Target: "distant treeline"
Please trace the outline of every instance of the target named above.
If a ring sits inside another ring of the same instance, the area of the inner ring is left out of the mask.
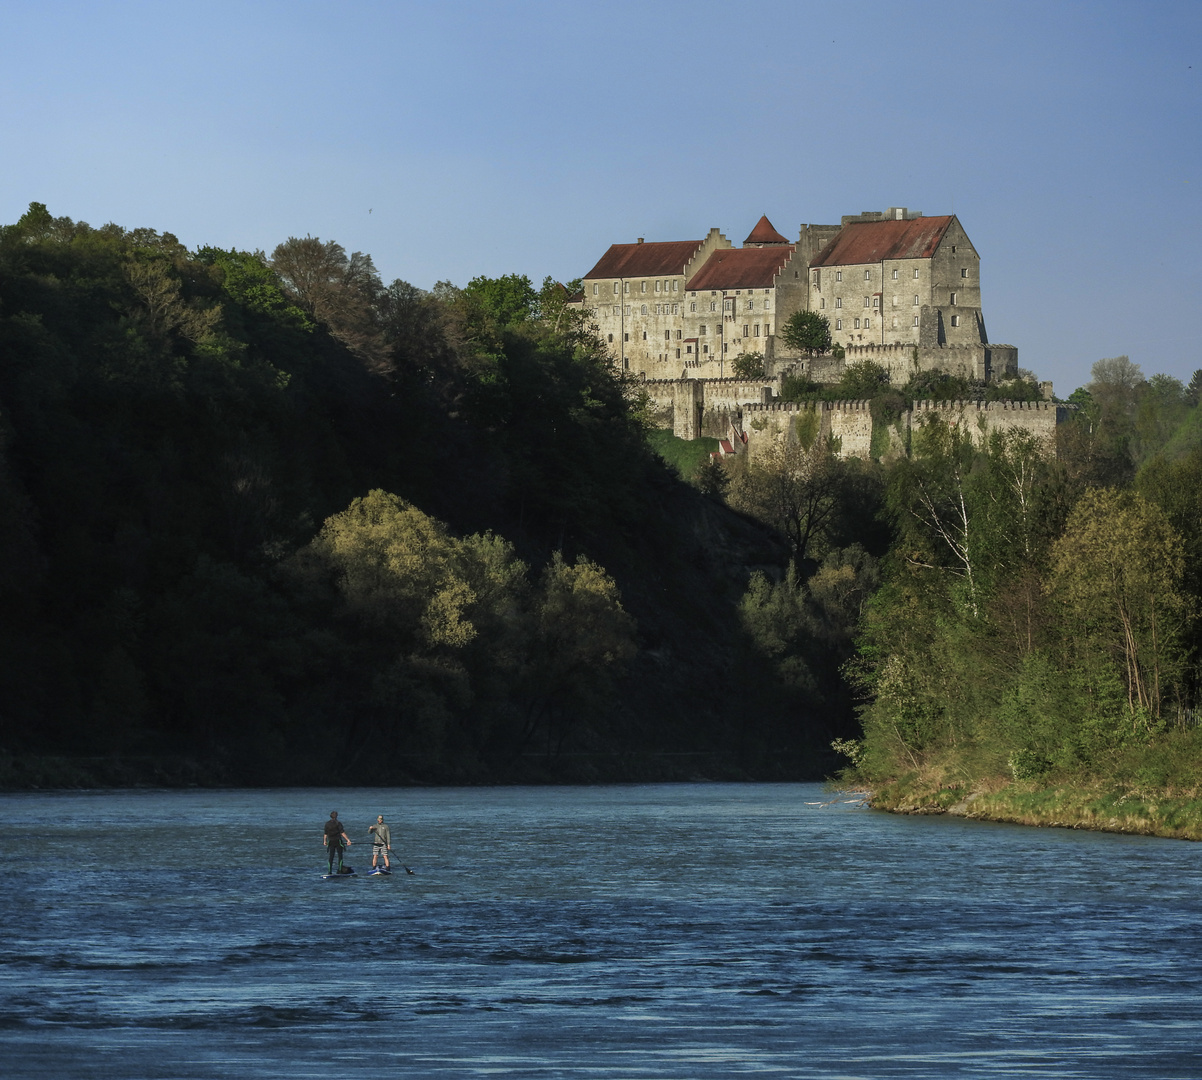
[[[519,275],[424,291],[400,281],[385,286],[367,256],[315,238],[292,238],[266,253],[185,248],[169,233],[78,223],[35,204],[0,236],[0,764],[48,755],[200,761],[199,775],[237,782],[458,781],[695,775],[818,776],[831,768],[830,739],[854,733],[850,702],[837,671],[851,641],[844,624],[832,638],[786,649],[807,672],[793,679],[738,615],[753,567],[784,581],[791,549],[776,529],[685,482],[648,448],[643,403],[550,279],[539,290]],[[861,531],[846,516],[828,530],[835,541]],[[856,512],[872,521],[872,494]]]

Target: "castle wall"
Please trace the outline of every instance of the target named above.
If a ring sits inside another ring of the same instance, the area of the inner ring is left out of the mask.
[[[932,341],[921,345],[901,344],[846,346],[843,361],[830,356],[800,357],[788,365],[819,383],[837,383],[848,364],[868,360],[885,367],[894,386],[903,386],[914,372],[938,369],[970,380],[996,382],[1016,374],[1018,366],[1017,348],[1011,345],[974,343],[940,345]],[[782,359],[777,365],[777,370],[786,371],[786,363]],[[917,347],[917,361],[914,355]]]
[[[1066,421],[1075,407],[1045,401],[1033,402],[981,401],[935,402],[913,402],[908,418],[911,429],[920,427],[936,419],[953,426],[959,426],[971,434],[976,442],[982,442],[994,431],[1022,430],[1041,440],[1051,442],[1054,438],[1057,425]]]
[[[961,401],[953,402],[927,402],[914,403],[889,430],[887,456],[907,453],[910,432],[935,420],[962,428],[979,444],[995,432],[1015,430],[1024,431],[1051,446],[1057,426],[1069,418],[1074,407],[1048,402]],[[797,438],[798,420],[807,410],[819,412],[818,434],[839,439],[839,457],[872,457],[873,422],[868,402],[772,402],[748,403],[742,407],[742,429],[747,435],[747,453],[753,458],[771,440]]]

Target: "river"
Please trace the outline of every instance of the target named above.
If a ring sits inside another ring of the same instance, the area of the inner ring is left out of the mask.
[[[0,794],[7,855],[5,932],[0,943],[0,1059],[7,1080],[27,1078],[510,1077],[666,1078],[1107,1077],[1202,1078],[1202,845],[1158,839],[882,814],[811,784],[685,784],[601,787],[93,792]],[[331,809],[347,824],[354,879],[325,881],[320,831]],[[415,872],[368,878],[368,826],[380,812],[392,826],[397,859]]]

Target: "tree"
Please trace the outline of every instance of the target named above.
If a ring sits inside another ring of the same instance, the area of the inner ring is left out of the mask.
[[[1181,660],[1180,637],[1187,604],[1181,590],[1184,566],[1182,541],[1161,509],[1135,492],[1093,488],[1085,494],[1071,513],[1064,534],[1053,546],[1051,556],[1051,590],[1066,605],[1070,621],[1077,624],[1081,645],[1095,645],[1118,660],[1133,724],[1148,723],[1159,716],[1166,691],[1180,673]]]
[[[838,510],[843,470],[829,439],[817,438],[808,448],[798,442],[782,440],[770,443],[757,453],[732,485],[730,499],[733,506],[780,530],[787,537],[797,562],[808,558],[814,544]]]
[[[838,396],[844,400],[866,400],[875,397],[890,385],[889,372],[884,366],[869,360],[860,360],[846,366],[836,390]]]
[[[478,277],[472,279],[463,289],[463,295],[478,304],[499,326],[504,327],[522,323],[538,316],[540,296],[527,275],[510,274],[498,278]]]
[[[831,339],[829,323],[826,317],[818,312],[802,310],[795,313],[787,319],[781,334],[782,340],[791,348],[806,352],[811,355],[822,352],[830,347]]]
[[[763,378],[764,374],[764,359],[762,354],[744,352],[735,357],[731,365],[731,370],[734,377],[751,380]]]
[[[618,586],[600,566],[583,556],[569,564],[557,551],[542,574],[536,605],[533,647],[526,683],[530,704],[522,745],[526,743],[541,723],[545,723],[549,747],[553,737],[557,753],[572,728],[611,688],[611,672],[635,655],[635,622],[622,607]]]
[[[385,347],[375,319],[374,304],[382,287],[370,256],[357,251],[348,257],[342,245],[333,241],[323,242],[318,238],[307,236],[303,238],[291,237],[274,250],[269,263],[287,290],[315,321],[325,324],[332,335],[374,367],[383,369],[387,363]]]
[[[1202,369],[1199,369],[1194,372],[1186,389],[1186,400],[1189,405],[1196,408],[1202,400]]]

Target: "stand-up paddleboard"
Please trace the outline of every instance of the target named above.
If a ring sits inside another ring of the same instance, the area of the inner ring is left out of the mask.
[[[378,876],[391,875],[392,873],[391,868],[375,867],[368,872],[368,876]]]
[[[331,874],[322,875],[323,880],[327,880],[349,878],[356,876],[355,871],[349,867],[344,867],[342,871]]]

